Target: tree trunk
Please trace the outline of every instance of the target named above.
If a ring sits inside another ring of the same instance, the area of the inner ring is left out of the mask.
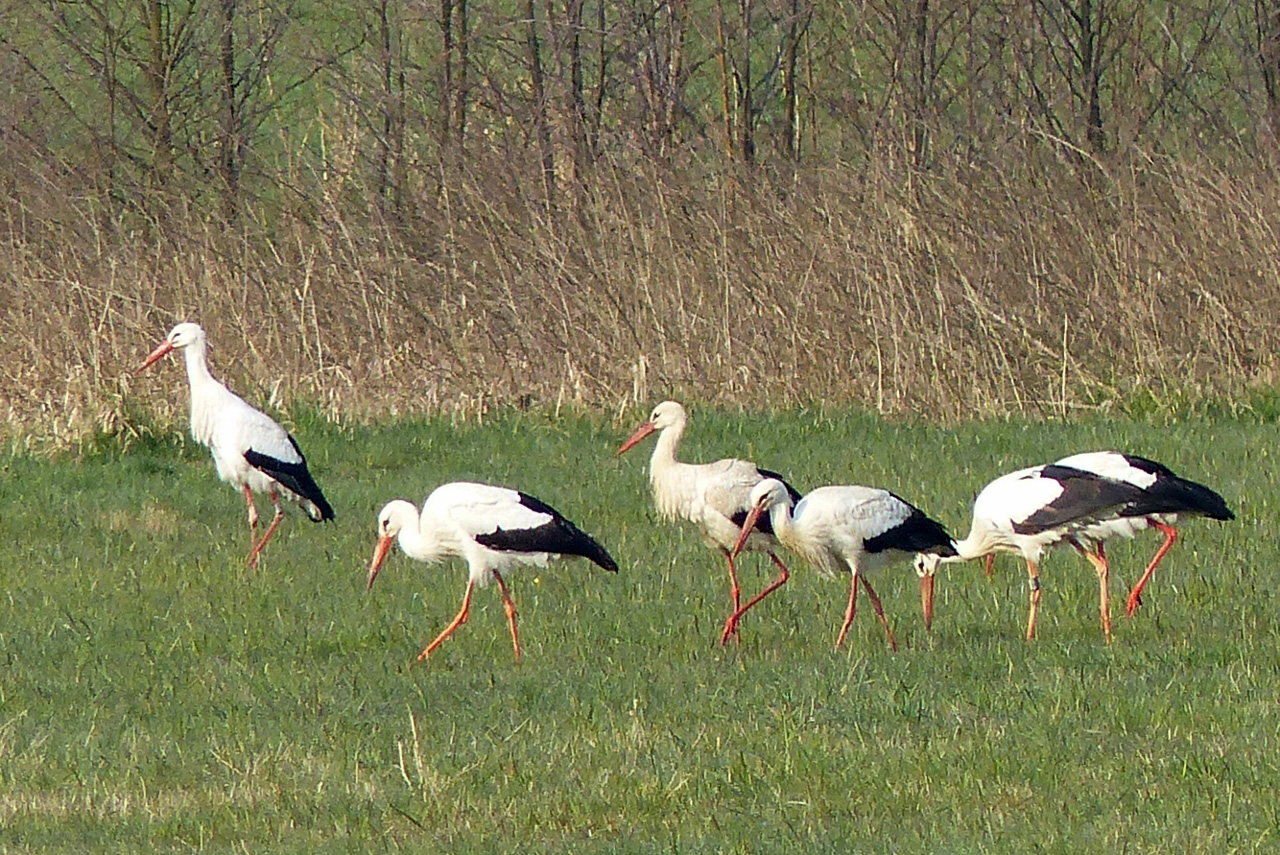
[[[167,186],[171,174],[173,159],[172,118],[169,107],[169,48],[167,26],[169,10],[164,0],[148,0],[145,7],[148,43],[148,61],[143,71],[150,100],[150,107],[147,119],[152,149],[151,176],[157,186]]]
[[[569,30],[568,45],[570,66],[569,85],[569,132],[572,149],[573,180],[577,182],[585,179],[592,155],[587,139],[587,112],[584,88],[584,75],[581,36],[583,29],[583,0],[566,0],[566,17]]]
[[[242,121],[235,53],[235,28],[237,12],[237,0],[221,0],[222,26],[220,52],[222,79],[222,148],[219,166],[223,185],[223,212],[225,220],[232,222],[237,219],[239,207],[239,182],[241,170]]]
[[[800,152],[800,132],[797,69],[798,44],[800,37],[800,0],[791,0],[786,42],[784,52],[784,85],[785,111],[787,127],[786,142],[787,156],[794,161],[799,160]]]
[[[524,8],[526,19],[526,41],[535,129],[541,159],[544,185],[548,200],[552,198],[556,182],[554,149],[548,107],[535,4],[534,0],[526,0]]]
[[[740,137],[740,155],[743,162],[750,166],[755,163],[755,141],[754,137],[755,117],[753,101],[753,91],[751,57],[752,37],[752,19],[753,7],[752,0],[739,0],[740,22],[740,43],[741,57],[737,75],[739,83],[741,108],[741,117],[739,125]]]
[[[1280,3],[1275,0],[1255,0],[1255,19],[1258,59],[1266,95],[1265,117],[1272,139],[1280,139]]]

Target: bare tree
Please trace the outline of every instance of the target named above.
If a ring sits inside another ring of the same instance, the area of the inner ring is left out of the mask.
[[[406,62],[400,37],[402,27],[391,0],[379,0],[376,11],[381,95],[381,132],[378,138],[375,190],[378,200],[389,200],[391,209],[398,217],[403,208],[406,119]]]
[[[466,132],[470,66],[470,17],[467,0],[441,0],[440,25],[442,40],[439,115],[440,138],[443,149],[453,151],[459,158],[463,157]]]
[[[655,153],[664,154],[668,152],[673,141],[687,81],[686,66],[686,47],[691,23],[687,0],[672,0],[666,3],[632,3],[630,7],[631,31],[634,52],[638,54],[635,64],[637,69],[637,87],[642,117],[640,123],[645,132],[644,137]]]
[[[1108,79],[1120,55],[1129,48],[1137,6],[1124,7],[1121,0],[1032,0],[1033,15],[1047,52],[1048,66],[1056,84],[1063,86],[1069,96],[1070,112],[1083,117],[1083,141],[1079,146],[1098,155],[1107,149],[1107,124],[1103,103],[1111,89]],[[1051,121],[1056,131],[1075,144],[1077,136],[1068,130],[1075,122],[1064,121],[1056,104],[1046,94],[1040,83],[1033,83],[1037,103],[1043,116]]]
[[[808,28],[813,12],[811,0],[788,0],[786,38],[784,45],[784,91],[786,131],[785,138],[785,150],[790,160],[800,160],[801,134],[798,60],[800,47]]]
[[[556,185],[556,166],[554,145],[546,91],[545,74],[538,25],[535,0],[525,0],[524,4],[526,57],[533,111],[533,120],[541,163],[544,187],[549,200],[552,196]]]
[[[1275,137],[1280,137],[1280,3],[1275,0],[1254,0],[1254,27],[1257,58],[1266,97],[1264,112],[1270,132]]]

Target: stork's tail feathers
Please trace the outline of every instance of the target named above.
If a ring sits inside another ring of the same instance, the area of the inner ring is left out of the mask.
[[[299,502],[302,508],[313,522],[334,521],[335,514],[331,506],[317,488],[316,492],[310,498],[304,498]]]
[[[299,458],[299,462],[286,462],[248,448],[244,453],[245,460],[252,466],[270,477],[295,496],[312,521],[319,522],[335,519],[334,512],[308,470],[305,458],[293,437],[289,435],[289,439]]]
[[[936,544],[925,551],[936,555],[942,558],[956,558],[959,554],[954,540],[948,537],[944,542]]]
[[[1212,519],[1224,521],[1235,520],[1235,515],[1220,494],[1205,485],[1175,476],[1159,479],[1142,497],[1123,510],[1124,515],[1143,515],[1163,513],[1185,513],[1201,515]]]
[[[583,550],[580,554],[603,569],[610,572],[618,572],[618,565],[605,549],[593,538],[583,532],[581,544]]]

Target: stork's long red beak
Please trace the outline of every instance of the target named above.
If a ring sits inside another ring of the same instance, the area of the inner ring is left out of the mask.
[[[731,553],[731,557],[736,558],[742,549],[752,532],[759,517],[763,511],[763,504],[758,503],[752,507],[743,523],[739,537]]]
[[[138,373],[144,370],[169,353],[174,349],[173,344],[167,339],[152,351],[141,366],[137,369]]]
[[[641,425],[623,444],[617,451],[615,456],[620,456],[629,450],[657,429],[652,420]]]
[[[392,536],[383,536],[378,539],[372,559],[369,568],[366,591],[371,589],[383,563],[392,546],[394,539]]]

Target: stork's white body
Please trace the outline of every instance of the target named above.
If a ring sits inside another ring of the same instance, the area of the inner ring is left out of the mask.
[[[252,450],[288,464],[302,464],[304,460],[285,429],[264,413],[250,405],[212,376],[207,364],[204,346],[202,342],[182,348],[191,392],[190,410],[191,434],[196,441],[209,448],[219,476],[223,481],[238,487],[246,486],[257,494],[279,489],[299,502],[304,499],[283,486],[269,475],[249,464],[244,452]]]
[[[1175,542],[1178,533],[1175,527],[1180,514],[1205,517],[1225,521],[1235,518],[1221,495],[1206,486],[1180,477],[1167,467],[1150,459],[1114,451],[1097,451],[1076,454],[1059,461],[1059,465],[1070,466],[1137,487],[1142,493],[1142,499],[1118,510],[1114,517],[1093,524],[1080,533],[1079,537],[1097,558],[1105,560],[1104,541],[1115,536],[1131,538],[1138,532],[1151,527],[1158,528],[1165,538],[1130,593],[1126,605],[1126,612],[1131,618],[1141,603],[1141,594],[1161,561]]]
[[[419,655],[420,662],[466,620],[473,588],[498,581],[510,625],[517,660],[521,654],[514,606],[502,574],[525,566],[546,567],[551,560],[564,556],[582,556],[611,572],[618,570],[615,562],[601,546],[553,508],[529,495],[513,489],[471,482],[454,482],[437,487],[428,497],[420,511],[406,500],[393,500],[379,513],[379,537],[366,584],[371,588],[394,540],[411,559],[434,564],[456,556],[467,561],[469,577],[461,611],[439,636]]]
[[[775,473],[763,472],[748,461],[730,458],[704,464],[689,464],[677,460],[677,451],[687,425],[687,412],[678,402],[666,401],[656,406],[649,420],[640,426],[618,451],[619,456],[654,432],[660,433],[650,460],[649,476],[656,508],[663,518],[692,522],[705,544],[724,554],[730,576],[732,611],[720,638],[722,644],[737,633],[735,616],[744,611],[740,606],[740,591],[732,551],[739,538],[741,521],[749,511],[751,490],[767,477],[778,477]],[[763,528],[751,531],[742,549],[765,552],[779,569],[779,577],[751,602],[757,602],[786,581],[789,571],[776,555],[777,541],[770,530]]]
[[[1103,629],[1108,641],[1111,637],[1108,589],[1109,569],[1103,556],[1087,551],[1079,541],[1093,527],[1115,518],[1120,509],[1141,497],[1141,490],[1132,485],[1069,466],[1050,464],[1015,471],[991,481],[975,498],[971,528],[967,537],[954,543],[959,560],[978,558],[995,553],[1021,554],[1027,564],[1030,587],[1030,606],[1026,636],[1029,641],[1034,638],[1040,591],[1038,565],[1048,548],[1063,542],[1070,544],[1088,559],[1097,571],[1100,587],[1100,609]]]
[[[775,479],[764,479],[751,492],[752,508],[741,529],[743,537],[761,513],[767,513],[776,537],[827,577],[850,576],[850,593],[844,621],[837,637],[836,648],[842,644],[853,619],[859,582],[863,585],[894,649],[897,645],[878,599],[865,574],[931,549],[940,555],[955,555],[951,539],[943,527],[914,506],[887,490],[853,485],[827,486],[810,491],[795,506],[784,485]],[[932,576],[921,575],[926,624],[932,620]]]
[[[283,495],[298,503],[313,521],[333,520],[335,514],[310,474],[304,457],[296,441],[282,426],[235,394],[212,376],[207,363],[207,342],[203,329],[194,323],[182,323],[175,326],[166,338],[147,358],[139,370],[143,370],[176,349],[182,351],[190,388],[191,433],[194,439],[210,449],[219,477],[242,491],[246,499],[251,535],[249,566],[256,566],[259,555],[278,526],[283,515],[278,499]],[[267,492],[275,509],[275,517],[261,539],[256,538],[258,514],[251,495],[258,492]]]
[[[835,578],[850,572],[866,573],[914,556],[917,550],[900,550],[891,546],[874,552],[868,551],[867,543],[899,527],[916,513],[917,509],[886,490],[861,486],[825,486],[808,492],[792,510],[781,496],[770,505],[771,523],[778,539],[829,578]]]
[[[687,419],[682,408],[667,428],[661,428],[650,461],[650,481],[657,511],[665,519],[692,522],[707,547],[728,551],[733,547],[739,536],[739,524],[734,522],[734,517],[744,515],[750,507],[750,491],[766,477],[753,463],[740,459],[728,458],[705,464],[690,464],[677,460],[677,452],[687,425]],[[777,548],[777,538],[756,530],[751,533],[744,550],[769,552]]]
[[[1021,530],[1027,520],[1063,496],[1064,482],[1043,475],[1044,466],[1035,466],[1009,473],[994,480],[984,487],[973,503],[971,528],[967,537],[954,543],[959,557],[964,560],[981,557],[994,552],[1020,555],[1028,561],[1039,563],[1047,549],[1087,526],[1112,508],[1084,509],[1079,516],[1065,521],[1059,525],[1041,529]]]
[[[471,482],[452,482],[438,487],[428,496],[420,512],[412,504],[402,501],[390,503],[388,517],[397,526],[399,547],[411,558],[426,563],[439,563],[455,556],[467,562],[470,581],[483,588],[494,580],[494,570],[501,573],[527,566],[543,568],[563,553],[534,549],[521,550],[489,548],[478,539],[501,531],[510,535],[540,529],[556,522],[559,515],[526,505],[519,490]]]

